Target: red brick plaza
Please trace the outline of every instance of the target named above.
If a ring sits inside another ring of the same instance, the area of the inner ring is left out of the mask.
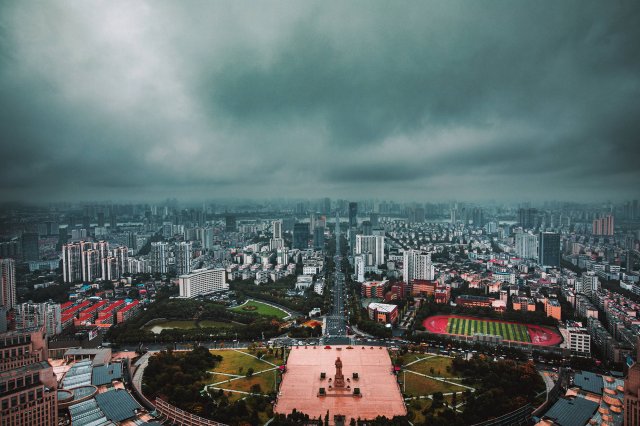
[[[292,348],[288,358],[275,409],[275,413],[288,414],[294,409],[309,415],[313,418],[324,417],[328,410],[332,423],[334,415],[344,415],[347,425],[351,418],[370,419],[380,416],[391,418],[397,415],[406,415],[407,411],[393,369],[392,363],[386,348],[365,346],[301,346]],[[336,380],[337,369],[340,377]]]

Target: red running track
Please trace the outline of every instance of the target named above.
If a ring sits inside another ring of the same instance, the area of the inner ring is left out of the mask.
[[[563,340],[560,334],[548,327],[535,325],[525,324],[527,328],[532,344],[539,346],[555,346],[560,344]],[[494,322],[511,323],[516,324],[515,322],[478,318],[456,315],[437,315],[426,318],[423,322],[423,325],[427,331],[437,334],[446,334],[451,335],[447,331],[448,320],[451,318],[468,319],[482,320],[490,322]]]

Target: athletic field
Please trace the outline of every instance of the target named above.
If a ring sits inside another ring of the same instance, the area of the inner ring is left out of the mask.
[[[531,342],[526,325],[511,323],[485,320],[479,319],[450,317],[448,321],[447,326],[447,333],[459,335],[473,335],[477,333],[493,335],[500,335],[505,340],[524,342]]]
[[[437,315],[426,318],[423,322],[426,331],[437,334],[465,336],[472,336],[476,333],[501,336],[504,341],[509,341],[527,343],[539,346],[555,346],[560,344],[563,340],[559,332],[551,327],[528,324],[520,324],[498,320],[468,317],[457,315]]]

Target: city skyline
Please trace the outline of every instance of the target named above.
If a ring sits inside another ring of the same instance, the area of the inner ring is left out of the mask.
[[[550,199],[577,201],[636,199],[640,170],[636,165],[640,82],[638,3],[567,3],[495,2],[479,4],[460,2],[406,3],[400,6],[376,2],[323,3],[276,2],[260,3],[95,2],[72,4],[19,2],[0,5],[0,131],[3,137],[0,165],[0,197],[3,201],[42,202],[92,200],[151,201],[174,196],[186,201],[207,198],[330,197],[352,199],[366,193],[381,199],[540,201]]]

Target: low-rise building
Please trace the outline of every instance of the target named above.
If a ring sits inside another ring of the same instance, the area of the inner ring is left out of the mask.
[[[396,305],[379,303],[370,303],[367,308],[370,319],[379,322],[387,324],[394,324],[397,322],[399,313],[398,312],[398,308]]]
[[[179,285],[180,297],[188,298],[220,291],[225,291],[229,289],[229,285],[226,281],[226,269],[218,268],[216,269],[201,269],[192,271],[190,274],[181,275],[179,278]]]

